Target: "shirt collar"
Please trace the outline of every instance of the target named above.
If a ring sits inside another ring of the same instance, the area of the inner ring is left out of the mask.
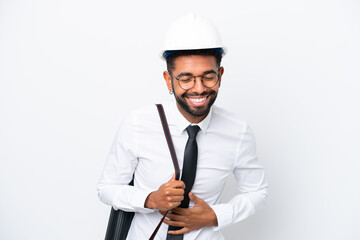
[[[207,130],[211,120],[213,109],[213,107],[211,107],[209,112],[207,116],[199,123],[195,124],[190,123],[180,112],[177,107],[176,101],[175,100],[171,100],[169,104],[169,109],[170,109],[173,120],[178,129],[180,133],[184,132],[189,125],[198,125],[203,133],[206,133],[206,129]]]

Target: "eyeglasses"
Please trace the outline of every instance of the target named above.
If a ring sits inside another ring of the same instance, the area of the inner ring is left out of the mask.
[[[196,77],[201,77],[201,79],[202,83],[205,87],[210,88],[214,87],[218,82],[219,78],[219,74],[213,71],[211,71],[201,75],[194,76],[191,74],[183,74],[185,75],[180,74],[178,77],[174,76],[170,71],[169,74],[177,80],[178,80],[179,84],[180,87],[184,90],[188,90],[194,87],[196,82]]]

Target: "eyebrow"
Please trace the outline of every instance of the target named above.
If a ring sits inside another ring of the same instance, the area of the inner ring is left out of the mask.
[[[187,72],[183,72],[181,73],[176,77],[189,76],[195,76],[191,73]],[[209,70],[204,72],[200,75],[205,75],[210,73],[214,73],[217,74],[217,72],[213,70]]]

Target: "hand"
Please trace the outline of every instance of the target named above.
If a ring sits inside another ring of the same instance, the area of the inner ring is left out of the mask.
[[[150,193],[145,202],[145,207],[158,209],[161,211],[166,211],[174,208],[180,205],[181,202],[184,198],[184,193],[185,185],[183,181],[175,180],[175,173],[172,178],[166,183],[162,184],[157,191]]]
[[[202,199],[190,192],[189,197],[196,205],[192,208],[174,208],[165,216],[170,219],[165,218],[164,221],[167,224],[173,226],[183,227],[182,229],[174,231],[169,231],[169,234],[177,235],[182,234],[198,229],[205,227],[212,226],[218,226],[217,218],[215,213],[209,205]],[[165,211],[160,213],[165,214]]]

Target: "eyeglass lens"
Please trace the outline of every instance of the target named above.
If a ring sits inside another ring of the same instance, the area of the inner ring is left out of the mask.
[[[184,89],[185,90],[190,89],[193,87],[194,87],[196,80],[195,78],[197,77],[201,77],[202,82],[205,87],[210,88],[214,87],[217,83],[218,79],[218,75],[215,73],[208,73],[208,74],[196,76],[188,75],[182,76],[178,78],[179,83],[180,87]]]

